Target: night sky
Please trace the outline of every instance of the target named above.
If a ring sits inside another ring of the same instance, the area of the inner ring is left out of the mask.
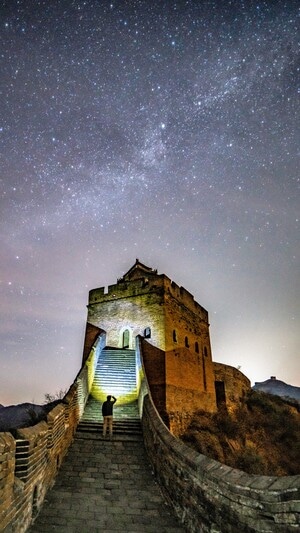
[[[68,388],[80,369],[89,289],[115,283],[138,259],[186,288],[209,313],[213,359],[239,368],[255,383],[273,376],[300,387],[299,328],[299,94],[298,1],[148,1],[2,0],[0,4],[1,111],[0,116],[0,218],[1,261],[0,266],[0,403],[6,405],[25,401],[44,402],[44,395]]]

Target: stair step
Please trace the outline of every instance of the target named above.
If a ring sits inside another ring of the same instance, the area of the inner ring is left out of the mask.
[[[114,432],[118,433],[122,432],[129,433],[141,433],[142,431],[141,423],[138,421],[134,423],[130,424],[124,424],[123,421],[114,420],[113,429],[114,427]],[[103,426],[103,422],[93,422],[92,420],[88,422],[81,421],[77,427],[77,431],[102,430]]]
[[[102,412],[102,401],[97,400],[100,390],[104,399],[106,394],[114,394],[121,402],[125,400],[127,404],[116,404],[113,411],[114,421],[114,434],[121,435],[136,435],[141,436],[142,432],[137,401],[136,366],[136,356],[134,350],[115,349],[105,348],[100,353],[93,381],[91,393],[78,427],[78,431],[82,434],[95,433],[102,432],[103,423]]]
[[[137,400],[135,396],[130,403],[123,405],[118,405],[118,403],[114,406],[113,415],[115,421],[120,420],[125,420],[126,422],[129,420],[139,421],[140,420]],[[91,395],[90,395],[83,414],[81,421],[97,420],[102,423],[102,402],[98,401]]]
[[[126,397],[127,402],[136,400],[137,396],[136,369],[136,355],[134,350],[111,348],[106,347],[101,351],[95,371],[94,379],[92,387],[92,392],[95,396],[99,396],[99,389],[104,395],[112,393],[117,397]]]
[[[142,436],[142,429],[141,425],[140,420],[133,420],[129,421],[119,420],[114,420],[113,427],[113,434],[118,436],[123,435]],[[80,421],[80,422],[76,430],[81,433],[102,433],[103,427],[103,423],[94,421]]]

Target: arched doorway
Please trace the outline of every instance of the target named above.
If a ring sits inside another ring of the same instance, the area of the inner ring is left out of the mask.
[[[129,329],[125,329],[123,332],[122,337],[122,348],[129,348],[130,342],[130,333]]]

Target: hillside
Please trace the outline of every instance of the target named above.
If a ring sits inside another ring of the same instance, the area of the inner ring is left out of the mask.
[[[251,390],[234,413],[230,414],[226,410],[213,414],[198,412],[194,417],[189,427],[181,437],[184,442],[199,452],[223,463],[251,474],[278,476],[293,475],[300,474],[300,419],[299,406],[297,402],[287,401],[279,397]]]
[[[284,382],[280,380],[277,380],[275,376],[272,376],[271,378],[263,382],[256,382],[252,390],[260,391],[279,396],[286,398],[291,398],[300,401],[300,387],[289,385]]]

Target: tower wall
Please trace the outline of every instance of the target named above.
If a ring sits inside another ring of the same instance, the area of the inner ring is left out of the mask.
[[[134,348],[135,337],[138,335],[144,336],[146,327],[151,329],[151,343],[155,346],[165,350],[165,321],[163,301],[163,276],[157,276],[157,279],[148,281],[142,279],[124,282],[109,286],[106,294],[104,291],[104,287],[90,291],[88,310],[88,322],[105,330],[107,335],[107,345],[111,346],[122,347],[122,334],[125,329],[129,329],[130,333],[130,347]]]
[[[212,412],[216,410],[215,378],[210,345],[208,314],[206,310],[194,300],[193,295],[172,281],[168,277],[140,264],[136,263],[124,277],[105,291],[104,287],[90,291],[88,310],[88,322],[106,331],[106,341],[108,346],[123,347],[123,332],[127,329],[130,333],[129,348],[135,348],[135,339],[138,335],[145,336],[146,328],[152,331],[145,344],[145,363],[147,375],[155,403],[174,434],[178,434],[184,430],[192,415],[196,410],[201,409]]]
[[[175,435],[179,435],[184,432],[194,413],[198,410],[204,410],[208,412],[216,412],[216,401],[213,375],[206,379],[207,384],[204,388],[202,360],[202,356],[198,356],[186,347],[177,349],[166,352],[166,407],[169,417],[169,425],[171,432]]]
[[[166,408],[169,415],[169,425],[173,434],[177,435],[184,431],[194,412],[201,409],[211,412],[216,411],[215,381],[211,350],[209,331],[208,314],[206,310],[196,302],[190,293],[167,278],[165,285],[166,342],[166,371],[167,401]]]
[[[213,362],[215,378],[216,382],[223,383],[224,387],[226,407],[229,411],[233,411],[239,406],[241,401],[244,397],[247,392],[251,389],[251,383],[249,379],[238,369],[229,365],[224,364],[215,362]]]

